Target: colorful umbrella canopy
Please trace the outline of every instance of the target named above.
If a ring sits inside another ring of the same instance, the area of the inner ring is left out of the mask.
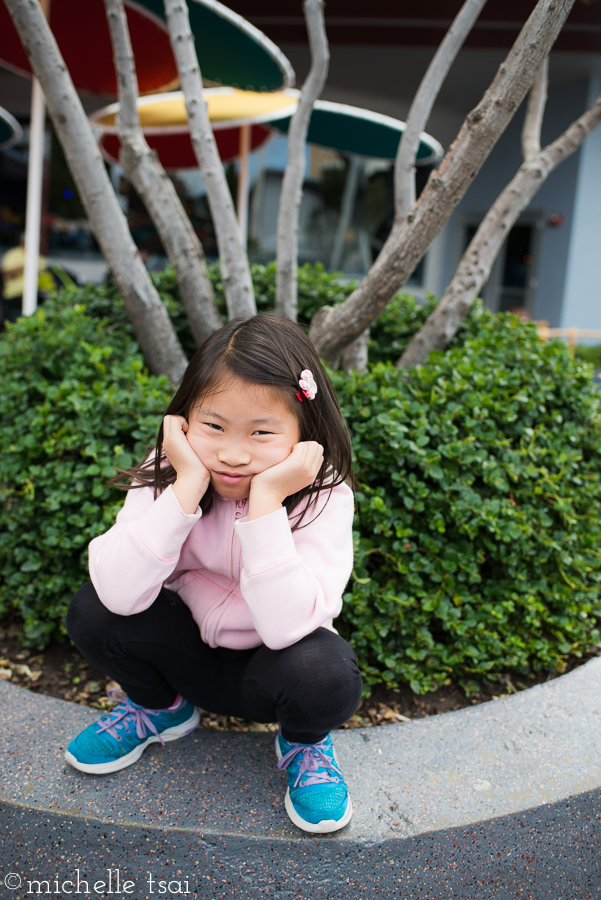
[[[242,91],[231,88],[211,88],[203,91],[221,159],[226,162],[239,156],[241,128],[250,126],[250,151],[258,149],[272,134],[266,126],[272,119],[293,114],[297,104],[296,97],[283,92],[265,93]],[[163,166],[167,169],[196,168],[197,163],[189,133],[184,98],[181,91],[140,98],[138,105],[141,125],[149,146],[156,151]],[[96,112],[91,117],[92,123],[100,135],[99,141],[102,154],[110,163],[118,160],[120,145],[115,121],[120,104],[115,103]]]
[[[261,32],[244,19],[215,0],[188,0],[190,20],[203,77],[213,82],[264,91],[278,90],[294,83],[294,73],[289,62],[279,49]],[[50,25],[76,88],[94,94],[117,95],[117,88],[111,42],[103,0],[53,0],[50,4]],[[180,82],[171,47],[165,17],[163,0],[124,0],[141,94],[166,90]],[[22,74],[31,75],[31,67],[6,6],[0,2],[0,64]]]
[[[406,124],[394,118],[367,110],[334,102],[317,100],[314,105],[308,129],[307,142],[315,144],[344,153],[387,159],[394,159]],[[416,161],[417,165],[433,165],[442,158],[443,149],[439,142],[427,134],[422,133]],[[269,126],[287,134],[292,115],[287,115],[277,119],[272,119]],[[290,96],[297,96],[297,92],[287,91]]]
[[[204,90],[210,117],[222,160],[227,161],[238,156],[239,129],[243,125],[252,125],[251,150],[256,150],[267,139],[269,132],[266,124],[286,134],[298,102],[298,92],[291,90],[266,94],[222,88]],[[309,125],[308,141],[340,152],[386,159],[394,159],[406,124],[394,118],[359,108],[328,101],[316,101]],[[141,124],[149,144],[157,152],[164,167],[169,169],[193,168],[197,165],[188,130],[184,98],[180,91],[140,99],[139,106]],[[120,147],[115,125],[118,103],[93,113],[92,122],[101,133],[100,145],[105,158],[113,163],[117,160]],[[421,137],[417,158],[417,165],[435,164],[442,156],[443,150],[438,141],[424,133]]]
[[[279,48],[260,31],[246,20],[216,0],[189,0],[188,4],[190,21],[203,78],[216,83],[256,92],[276,91],[293,85],[295,80],[294,72],[289,62]],[[164,0],[138,0],[138,4],[165,22]]]
[[[103,0],[53,0],[50,4],[50,25],[76,88],[94,94],[117,95],[117,87],[111,40]],[[178,83],[179,79],[165,23],[135,2],[124,0],[141,93],[164,90]],[[0,3],[0,64],[24,75],[31,75],[30,63],[4,3]]]
[[[7,149],[22,138],[22,130],[20,125],[16,119],[7,111],[0,106],[0,150]]]

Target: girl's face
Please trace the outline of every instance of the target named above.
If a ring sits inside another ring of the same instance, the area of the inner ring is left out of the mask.
[[[187,440],[210,473],[212,486],[223,498],[239,500],[249,497],[251,477],[281,462],[289,456],[294,445],[301,440],[298,420],[285,403],[269,386],[250,384],[237,378],[232,378],[196,406],[190,413]]]

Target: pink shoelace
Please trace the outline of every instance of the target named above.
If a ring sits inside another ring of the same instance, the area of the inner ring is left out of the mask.
[[[277,766],[280,771],[286,769],[294,761],[298,754],[301,754],[298,773],[293,787],[297,787],[302,777],[306,778],[304,784],[308,785],[333,782],[339,782],[340,778],[336,775],[331,774],[331,770],[337,771],[338,775],[342,774],[330,755],[325,754],[325,739],[318,743],[309,745],[299,744],[293,745],[291,749],[278,761]],[[325,767],[327,771],[319,771],[320,767]]]
[[[149,715],[157,711],[136,705],[120,691],[115,688],[110,688],[107,694],[115,699],[120,698],[119,705],[103,717],[106,721],[99,725],[97,733],[105,731],[118,740],[122,739],[117,733],[117,726],[122,722],[129,734],[130,730],[130,720],[133,719],[137,736],[141,739],[145,738],[149,731],[153,732],[164,747],[164,742],[150,718]]]

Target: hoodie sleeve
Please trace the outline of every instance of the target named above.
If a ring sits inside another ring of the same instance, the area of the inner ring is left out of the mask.
[[[242,518],[235,526],[242,553],[241,592],[250,610],[256,631],[264,643],[272,649],[282,649],[296,642],[322,625],[331,625],[331,620],[339,614],[342,606],[342,595],[352,571],[353,557],[352,529],[354,505],[353,493],[347,485],[341,484],[333,489],[327,501],[318,501],[317,509],[307,515],[309,524],[293,532],[285,508],[251,521]]]
[[[91,580],[101,601],[109,610],[120,615],[131,615],[147,609],[157,597],[164,581],[168,579],[176,567],[182,547],[192,528],[201,516],[200,508],[192,516],[183,512],[170,485],[155,501],[151,487],[130,490],[112,528],[104,534],[92,540],[89,546],[89,569]]]

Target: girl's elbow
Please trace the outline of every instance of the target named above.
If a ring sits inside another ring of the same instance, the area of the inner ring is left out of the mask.
[[[268,635],[260,636],[263,642],[268,649],[276,651],[285,649],[295,643],[298,638],[277,634],[279,635]]]

